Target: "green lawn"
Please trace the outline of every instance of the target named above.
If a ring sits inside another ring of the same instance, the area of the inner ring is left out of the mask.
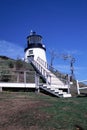
[[[83,128],[83,130],[87,130],[87,97],[83,97],[65,98],[61,98],[51,97],[40,93],[38,94],[30,92],[3,92],[1,93],[0,94],[0,130],[11,130],[9,129],[18,130],[78,130],[76,129],[76,125],[77,125]]]

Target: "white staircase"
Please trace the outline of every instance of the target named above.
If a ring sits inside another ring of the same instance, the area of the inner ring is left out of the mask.
[[[59,97],[71,97],[71,95],[69,91],[69,86],[70,88],[69,84],[65,84],[57,77],[46,67],[48,66],[46,62],[45,62],[40,58],[38,58],[37,61],[31,61],[32,65],[36,68],[38,72],[42,75],[46,82],[46,84],[40,85],[39,83],[39,88],[40,88],[50,93],[51,94],[52,94]]]

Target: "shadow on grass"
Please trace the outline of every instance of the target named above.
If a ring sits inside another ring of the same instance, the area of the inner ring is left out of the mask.
[[[75,127],[76,129],[74,130],[84,130],[81,126],[77,125],[75,125]]]
[[[81,93],[81,94],[76,97],[87,97],[87,93]]]

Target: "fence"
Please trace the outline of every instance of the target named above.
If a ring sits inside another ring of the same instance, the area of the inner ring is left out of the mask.
[[[0,73],[0,91],[2,91],[2,88],[34,88],[39,89],[39,83],[43,82],[40,80],[40,75],[39,75],[34,71],[29,71],[15,70],[16,71],[12,71],[9,73]],[[5,70],[3,71],[7,72],[7,70]]]
[[[36,72],[34,71],[29,71],[15,70],[16,71],[3,70],[0,74],[0,82],[11,82],[15,83],[13,82],[18,83],[24,83],[22,82],[27,83],[35,83],[35,78]]]
[[[79,91],[82,90],[87,89],[87,80],[78,81],[77,79],[77,91],[79,96],[81,92]]]

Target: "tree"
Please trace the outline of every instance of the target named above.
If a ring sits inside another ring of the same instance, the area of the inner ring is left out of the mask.
[[[55,58],[57,55],[54,50],[50,50],[51,59],[50,62],[50,66],[53,67],[53,63]]]
[[[8,65],[10,68],[14,68],[14,62],[11,60],[8,61]]]

